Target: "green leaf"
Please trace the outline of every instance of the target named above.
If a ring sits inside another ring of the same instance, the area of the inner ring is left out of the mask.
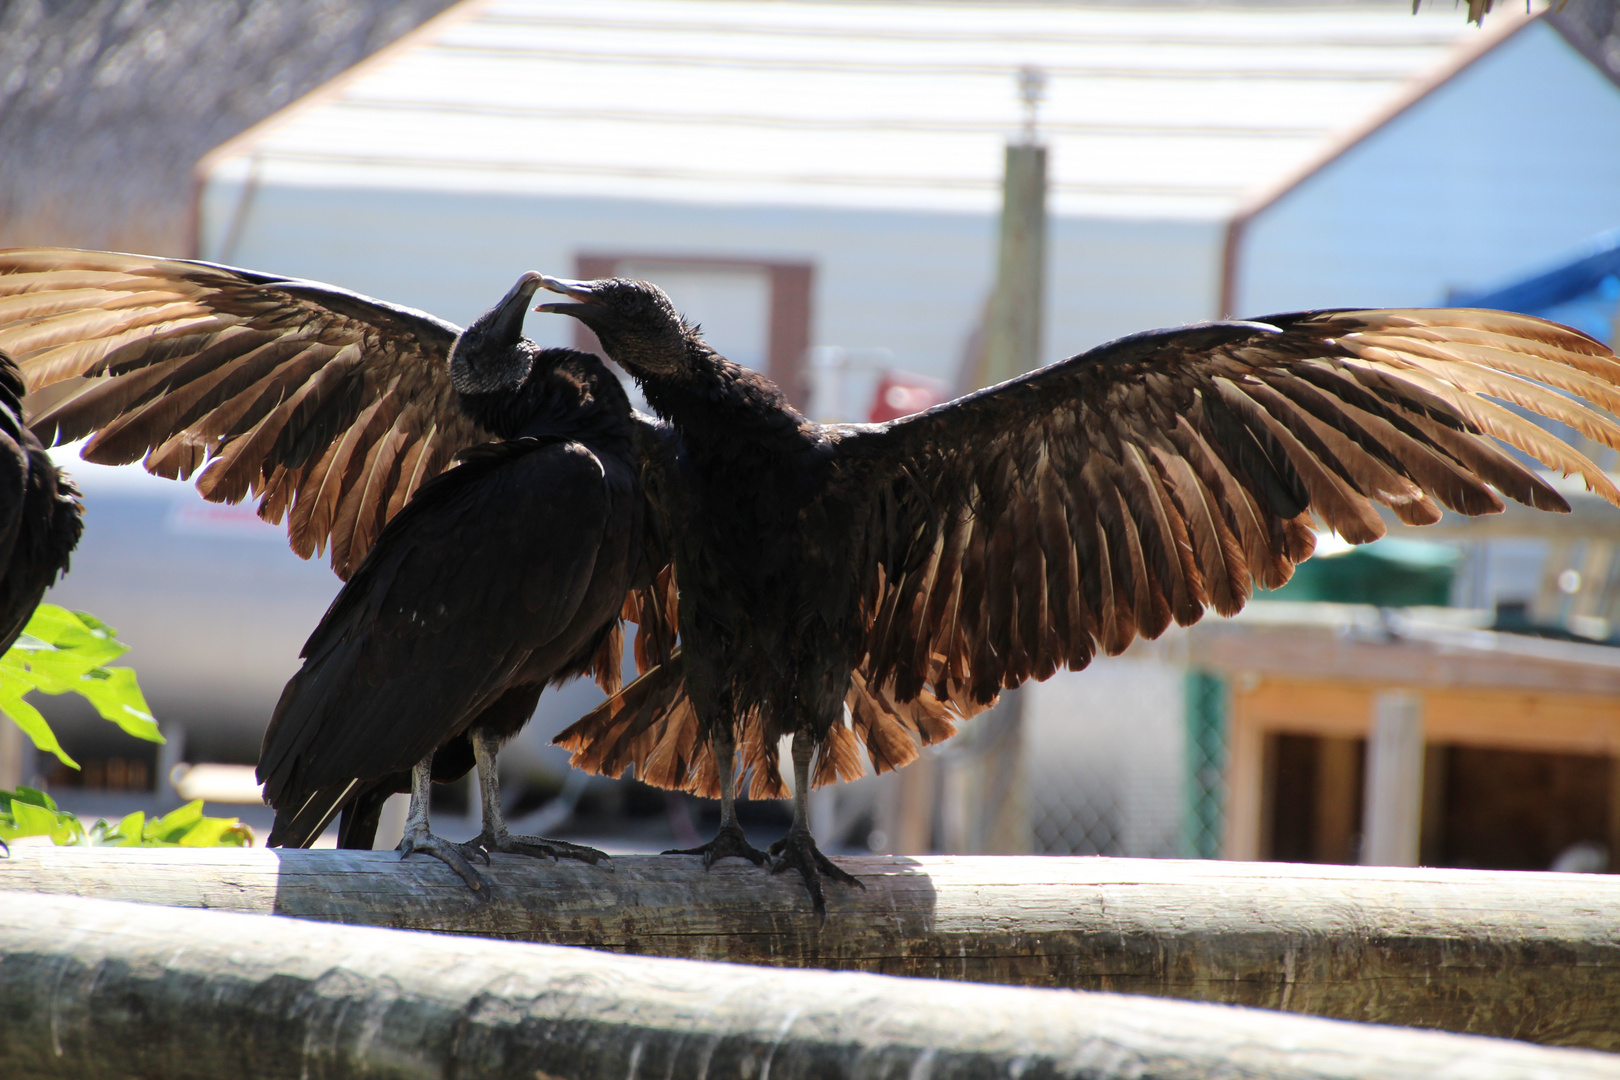
[[[236,818],[218,818],[204,817],[178,840],[180,846],[198,847],[247,846],[251,845],[251,834]],[[240,836],[246,832],[245,843]]]
[[[80,623],[90,630],[108,638],[116,638],[117,631],[94,615],[84,611],[73,611],[68,614],[76,617]]]
[[[70,653],[52,652],[48,653],[30,654],[25,657],[27,667],[15,674],[31,683],[30,688],[54,695],[70,692],[81,677],[96,668],[94,664],[85,663],[83,658]]]
[[[0,711],[13,720],[29,737],[37,749],[54,754],[61,762],[74,769],[81,767],[61,747],[42,714],[19,697],[0,697]]]
[[[155,821],[146,824],[143,830],[143,842],[150,844],[155,841],[159,843],[169,844],[178,843],[181,837],[203,818],[203,801],[199,799],[186,804]]]
[[[137,683],[135,671],[130,667],[99,668],[87,673],[80,678],[74,688],[94,706],[102,717],[116,724],[127,733],[142,739],[160,744],[166,741],[161,733]]]
[[[88,613],[69,611],[55,605],[41,604],[25,628],[25,633],[50,645],[55,652],[69,653],[81,658],[91,666],[103,665],[128,651],[128,646],[116,640],[116,631]]]
[[[13,797],[10,804],[10,814],[0,815],[0,841],[35,836],[48,836],[57,844],[70,844],[82,842],[84,832],[82,826],[72,814],[54,810]]]
[[[235,818],[215,818],[203,816],[201,800],[189,804],[156,821],[147,822],[144,812],[129,813],[115,825],[98,819],[87,831],[73,814],[58,809],[49,796],[40,790],[20,786],[15,793],[0,789],[0,841],[30,836],[48,836],[58,845],[84,845],[143,847],[177,846],[252,846],[253,831]]]
[[[98,845],[132,847],[141,846],[145,816],[144,812],[137,811],[123,817],[114,827],[103,820],[97,822],[90,831],[90,842]]]
[[[57,827],[57,816],[47,809],[19,801],[13,803],[12,816],[18,836],[47,835]]]
[[[63,750],[41,714],[21,699],[34,689],[49,694],[80,693],[96,708],[99,714],[132,736],[158,743],[165,742],[131,668],[108,668],[102,665],[126,652],[129,647],[116,640],[116,631],[92,615],[42,603],[13,647],[0,657],[0,710],[17,722],[39,749],[51,752],[72,768],[80,767]]]
[[[26,640],[22,639],[4,657],[4,666],[13,673],[28,680],[31,685],[51,694],[67,693],[78,678],[123,654],[128,648],[114,639],[115,632],[93,616],[68,611],[54,605],[39,605],[25,629]]]
[[[0,795],[4,795],[28,803],[44,807],[52,811],[58,811],[58,805],[50,795],[42,790],[26,786],[20,784],[14,795],[0,791]]]

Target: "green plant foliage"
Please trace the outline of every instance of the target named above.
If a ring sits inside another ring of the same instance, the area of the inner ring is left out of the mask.
[[[128,651],[128,646],[116,640],[116,631],[91,615],[41,603],[13,647],[0,658],[0,710],[18,724],[38,749],[52,753],[67,766],[79,767],[63,750],[42,714],[22,698],[34,689],[52,695],[75,692],[86,698],[102,716],[135,737],[159,743],[164,741],[130,667],[108,668],[104,665]]]
[[[203,801],[196,800],[149,822],[143,812],[130,813],[115,824],[100,819],[87,829],[74,814],[59,809],[47,792],[20,786],[16,792],[0,791],[0,842],[26,837],[47,836],[57,845],[82,845],[136,847],[195,847],[252,846],[253,831],[235,818],[216,818],[203,815]]]
[[[53,799],[45,792],[21,785],[16,792],[0,791],[0,841],[36,836],[49,836],[56,845],[70,845],[86,842],[86,831],[75,815],[58,809]]]

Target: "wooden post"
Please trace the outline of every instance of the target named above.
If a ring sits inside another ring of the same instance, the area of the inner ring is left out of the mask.
[[[1392,1027],[1370,1027],[1253,1010],[1140,998],[604,955],[578,950],[91,900],[0,895],[0,1076],[84,1080],[120,1077],[207,1078],[503,1076],[569,1080],[736,1077],[778,1080],[944,1076],[969,1080],[1014,1076],[1100,1080],[1191,1080],[1202,1077],[1431,1079],[1437,1077],[1620,1079],[1620,1056]]]
[[[925,854],[932,850],[936,802],[937,762],[933,756],[925,753],[889,779],[890,791],[885,793],[893,800],[893,811],[883,825],[888,837],[887,853],[903,855]]]
[[[1040,366],[1044,306],[1046,231],[1047,150],[1034,139],[1034,111],[1044,88],[1044,76],[1028,68],[1020,73],[1019,88],[1028,112],[1024,137],[1005,148],[1004,194],[995,289],[988,307],[978,386],[993,385]],[[1023,751],[1024,703],[1020,695],[1011,691],[993,712],[980,718],[982,752],[971,766],[980,774],[962,786],[981,795],[982,800],[968,811],[970,819],[987,822],[978,849],[998,853],[1027,853],[1033,845]]]
[[[997,281],[987,318],[983,365],[983,385],[993,385],[1039,366],[1041,358],[1041,335],[1044,307],[1047,148],[1030,141],[1008,145],[1005,150],[1004,202],[1001,219]]]
[[[1620,871],[1620,756],[1611,756],[1610,763],[1608,802],[1608,831],[1609,867],[1610,872]]]
[[[992,720],[982,731],[980,767],[979,789],[982,800],[977,817],[984,831],[980,852],[998,854],[1024,854],[1033,850],[1034,843],[1027,769],[1024,712],[1028,703],[1022,688],[1004,692],[1002,702],[986,719]]]
[[[1449,754],[1447,745],[1427,741],[1423,753],[1421,832],[1419,851],[1419,865],[1444,865],[1447,822],[1447,790],[1449,783]]]
[[[1259,677],[1241,672],[1236,678],[1229,711],[1229,724],[1226,790],[1226,813],[1222,857],[1231,860],[1259,860],[1263,855],[1265,733],[1247,706],[1247,695],[1259,686]]]
[[[786,967],[818,967],[1023,986],[1100,990],[1209,1001],[1620,1051],[1620,876],[1072,857],[840,857],[837,862],[860,878],[866,889],[828,886],[828,919],[818,924],[800,882],[729,859],[704,872],[697,857],[623,856],[608,868],[498,854],[484,873],[492,895],[481,901],[436,859],[357,851],[18,847],[0,863],[0,888],[589,947],[603,950]],[[55,895],[33,907],[56,907]]]
[[[1424,772],[1424,738],[1421,695],[1406,690],[1389,690],[1375,695],[1371,732],[1367,747],[1367,762],[1363,811],[1363,842],[1360,862],[1364,865],[1417,866],[1422,832],[1422,784]]]
[[[0,789],[12,791],[24,781],[26,755],[33,751],[31,742],[18,726],[6,717],[0,716]]]
[[[1316,862],[1341,863],[1355,861],[1352,850],[1356,825],[1355,808],[1358,749],[1356,740],[1324,736],[1318,739],[1313,858]]]

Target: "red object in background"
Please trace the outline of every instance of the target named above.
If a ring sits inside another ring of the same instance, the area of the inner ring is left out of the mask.
[[[885,372],[876,389],[868,418],[870,422],[884,422],[925,410],[948,399],[948,385],[939,380],[905,371],[891,370]]]

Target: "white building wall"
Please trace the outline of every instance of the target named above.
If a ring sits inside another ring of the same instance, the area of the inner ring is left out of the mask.
[[[813,344],[890,350],[896,366],[953,382],[966,338],[980,315],[993,273],[997,223],[992,215],[810,207],[734,206],[402,189],[320,188],[259,183],[242,206],[242,183],[216,179],[205,185],[201,227],[202,257],[271,272],[315,278],[432,312],[463,324],[501,295],[524,269],[571,275],[577,253],[621,253],[807,260],[815,265]],[[1128,332],[1210,317],[1214,307],[1221,230],[1215,222],[1064,218],[1052,222],[1045,355],[1054,360]],[[532,318],[527,332],[545,345],[569,342],[573,324],[563,319]]]
[[[1545,22],[1528,26],[1261,212],[1246,227],[1234,310],[1244,316],[1317,307],[1433,305],[1444,301],[1448,288],[1479,285],[1552,258],[1598,232],[1620,225],[1620,90]]]

